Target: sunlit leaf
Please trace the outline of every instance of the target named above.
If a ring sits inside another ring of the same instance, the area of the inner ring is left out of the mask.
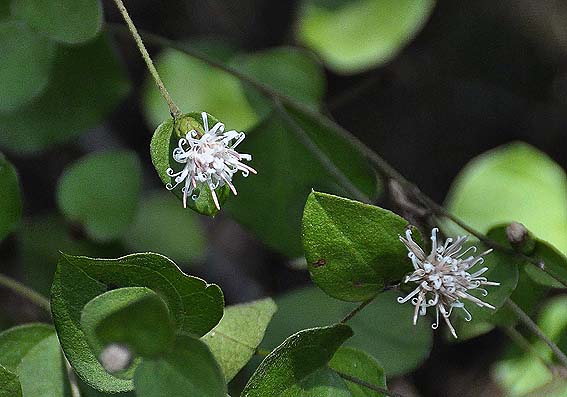
[[[25,20],[28,25],[46,35],[52,39],[66,43],[75,44],[91,39],[100,31],[102,24],[102,3],[98,0],[12,0],[12,12],[17,18]]]
[[[319,54],[329,67],[340,73],[354,73],[366,70],[389,61],[412,39],[426,22],[435,4],[434,0],[304,0],[299,19],[298,37],[304,43]]]
[[[218,117],[227,127],[241,131],[249,128],[257,122],[257,116],[246,100],[242,87],[238,79],[176,50],[166,50],[159,55],[156,60],[156,66],[164,82],[176,103],[184,111],[205,111]],[[144,89],[144,108],[150,125],[156,126],[169,116],[168,108],[152,80],[149,77]]]
[[[265,330],[277,308],[272,299],[268,298],[252,302],[226,307],[222,320],[216,327],[203,337],[203,341],[208,345],[223,370],[226,380],[230,381],[244,366],[253,356],[257,347],[263,339]]]
[[[399,235],[403,235],[409,223],[399,216],[382,208],[318,192],[312,192],[308,197],[303,216],[303,242],[309,269],[312,278],[321,289],[332,297],[348,301],[364,301],[383,291],[388,284],[399,280],[413,269],[407,257],[407,248],[399,241]]]
[[[128,151],[116,151],[91,154],[81,159],[67,168],[59,183],[57,194],[58,203],[61,210],[68,219],[83,226],[91,237],[97,240],[110,240],[119,237],[125,233],[133,220],[138,206],[139,197],[141,186],[141,165],[135,153]]]
[[[59,47],[54,62],[50,80],[43,93],[28,104],[11,113],[0,113],[0,146],[18,153],[31,153],[47,149],[77,136],[100,123],[109,113],[128,93],[130,86],[123,67],[117,60],[105,36],[101,36],[95,40],[81,47]]]
[[[447,202],[448,209],[455,215],[476,229],[486,232],[490,227],[515,221],[520,222],[536,237],[550,243],[565,255],[567,250],[567,177],[563,169],[542,152],[524,143],[517,142],[500,147],[485,153],[472,160],[462,171],[453,184]]]
[[[56,51],[56,45],[43,37],[35,33],[22,22],[13,20],[7,20],[0,23],[0,62],[0,84],[2,88],[0,92],[0,112],[6,112],[11,111],[28,102],[43,91],[46,87],[49,79],[49,75]]]

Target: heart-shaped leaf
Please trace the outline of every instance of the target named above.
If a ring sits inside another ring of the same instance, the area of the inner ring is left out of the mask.
[[[268,298],[252,302],[231,306],[225,308],[224,316],[216,327],[203,337],[203,341],[208,345],[223,370],[227,382],[231,380],[245,365],[255,353],[257,347],[263,339],[265,330],[277,308],[272,299]]]
[[[135,216],[138,205],[141,187],[141,165],[135,153],[130,151],[117,151],[91,154],[68,167],[59,182],[57,197],[59,206],[64,215],[72,222],[79,223],[93,239],[103,241],[118,238],[127,231]]]
[[[407,257],[407,249],[399,240],[399,235],[403,235],[409,223],[399,216],[382,208],[319,192],[312,192],[306,202],[303,219],[303,239],[307,262],[312,279],[324,292],[336,298],[348,301],[362,301],[370,298],[383,291],[385,286],[392,282],[399,280],[413,268]]]
[[[249,380],[242,393],[242,397],[270,397],[287,396],[286,391],[295,388],[297,384],[319,369],[323,368],[331,359],[336,351],[353,333],[350,327],[344,324],[338,324],[328,327],[315,328],[301,331],[289,337],[266,357]]]
[[[162,255],[151,253],[131,255],[116,259],[97,259],[64,255],[60,258],[52,287],[51,305],[54,323],[63,349],[67,358],[77,373],[88,385],[103,392],[114,393],[131,390],[133,386],[132,380],[120,379],[107,373],[98,361],[89,344],[80,323],[81,312],[86,304],[112,287],[147,287],[157,293],[167,304],[177,331],[202,336],[212,329],[221,320],[223,309],[223,296],[219,286],[208,284],[201,279],[186,275],[171,261]]]
[[[215,360],[207,345],[200,340],[186,335],[178,336],[173,352],[169,353],[158,359],[144,359],[136,370],[134,379],[136,395],[140,397],[184,396],[191,397],[227,397],[226,384],[221,369]]]
[[[20,220],[22,211],[21,195],[18,178],[15,168],[9,163],[2,153],[0,153],[0,233],[0,241],[13,230]]]
[[[26,21],[28,25],[46,35],[52,39],[66,43],[74,44],[86,41],[91,39],[100,31],[102,24],[102,3],[98,0],[54,0],[50,1],[36,0],[14,0],[12,3],[12,14],[18,18]]]
[[[153,164],[160,178],[165,185],[175,186],[175,179],[168,175],[167,170],[171,168],[175,173],[183,168],[183,164],[177,163],[173,158],[173,150],[178,146],[179,138],[184,138],[187,133],[193,129],[200,133],[204,133],[202,122],[202,118],[200,113],[189,113],[178,117],[175,121],[170,118],[158,126],[152,138],[150,146],[150,151]],[[214,202],[209,186],[205,183],[199,183],[193,193],[192,197],[187,197],[187,206],[199,213],[209,216],[214,216],[218,211]],[[222,206],[229,197],[230,190],[228,185],[223,185],[215,190],[220,205]],[[177,187],[172,189],[172,192],[183,201],[183,183]],[[208,114],[208,127],[211,128],[219,121],[213,116]]]

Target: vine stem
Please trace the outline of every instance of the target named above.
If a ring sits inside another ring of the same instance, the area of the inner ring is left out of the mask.
[[[374,297],[371,298],[361,303],[346,315],[340,322],[342,324],[346,323],[359,313],[362,310],[376,298]]]
[[[390,397],[405,397],[398,393],[390,391],[384,388],[375,385],[358,378],[349,375],[336,370],[332,370],[338,375],[342,378],[353,383],[355,383],[366,388],[383,394]]]
[[[551,374],[555,374],[555,370],[552,364],[542,357],[534,348],[524,336],[513,327],[501,327],[501,329],[513,342],[527,353],[531,354],[535,358],[543,364],[548,370]]]
[[[175,103],[165,86],[158,73],[137,29],[134,24],[122,0],[114,0],[115,3],[119,11],[122,15],[134,40],[135,41],[140,52],[162,96],[167,103],[171,115],[174,119],[182,114],[181,110]]]
[[[559,348],[537,325],[525,312],[510,299],[507,299],[506,304],[516,315],[523,324],[549,347],[564,367],[567,368],[567,357]]]
[[[1,285],[9,289],[22,296],[39,307],[45,310],[46,312],[51,313],[50,308],[50,303],[48,299],[35,291],[12,278],[2,274],[0,274],[0,285]]]

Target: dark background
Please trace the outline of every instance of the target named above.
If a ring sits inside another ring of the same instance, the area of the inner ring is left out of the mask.
[[[544,151],[567,169],[567,2],[551,0],[440,0],[427,24],[412,43],[388,64],[357,76],[340,76],[328,71],[327,111],[438,202],[442,202],[454,177],[471,158],[493,147],[515,140],[525,141]],[[139,28],[174,39],[207,36],[223,38],[245,50],[252,51],[284,44],[294,44],[293,31],[298,2],[266,0],[220,0],[176,1],[137,0],[127,2],[132,17]],[[87,151],[117,147],[132,148],[138,153],[145,168],[144,187],[160,187],[147,152],[152,131],[148,128],[141,110],[141,87],[146,75],[146,69],[132,41],[121,36],[116,39],[117,49],[127,67],[135,88],[128,99],[117,109],[106,124],[84,135],[79,141],[46,152],[32,159],[9,156],[20,173],[26,216],[45,213],[56,207],[54,190],[64,167]],[[191,271],[223,286],[228,304],[276,294],[308,282],[308,274],[289,269],[287,259],[265,247],[225,215],[206,222],[211,245],[206,264]],[[430,359],[415,373],[392,383],[409,396],[413,388],[422,396],[497,395],[493,385],[487,383],[489,365],[507,340],[496,331],[474,341],[450,347],[437,340]],[[23,301],[1,290],[0,299],[9,302],[14,323],[41,318],[41,314]],[[12,236],[0,246],[1,253],[17,274],[16,241]],[[121,18],[110,1],[105,1],[106,21],[122,23]],[[69,230],[81,239],[82,230]],[[155,55],[160,49],[150,47],[150,52]]]

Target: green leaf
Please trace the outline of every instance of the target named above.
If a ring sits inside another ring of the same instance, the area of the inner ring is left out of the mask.
[[[0,365],[0,397],[21,397],[22,393],[21,386],[17,375],[5,368],[4,366]]]
[[[81,326],[91,347],[98,355],[105,346],[114,342],[125,344],[137,355],[152,357],[169,350],[173,345],[175,338],[175,330],[169,315],[167,304],[153,291],[144,287],[130,287],[111,290],[96,297],[86,304],[81,314]]]
[[[100,30],[102,25],[102,5],[99,0],[12,0],[12,12],[15,17],[25,20],[28,25],[54,40],[65,43],[74,44],[86,41],[95,37]]]
[[[331,359],[335,352],[353,333],[350,327],[344,324],[336,324],[328,327],[315,328],[301,331],[289,337],[266,357],[249,380],[242,393],[243,397],[262,397],[287,396],[284,392],[317,370],[325,366]]]
[[[296,47],[278,47],[255,53],[237,56],[230,61],[231,66],[280,93],[296,100],[315,110],[320,107],[325,91],[326,83],[322,67],[310,53]],[[248,100],[258,115],[259,119],[265,118],[272,108],[270,100],[253,88],[245,85],[244,91]]]
[[[141,186],[141,165],[135,153],[130,151],[115,151],[111,152],[95,153],[84,157],[67,168],[59,182],[57,197],[59,207],[63,213],[70,221],[81,224],[93,239],[105,241],[120,237],[126,232],[134,218],[138,205]]]
[[[173,158],[173,151],[178,145],[179,139],[185,137],[186,133],[194,129],[199,132],[204,133],[202,117],[201,113],[192,112],[178,117],[175,122],[170,118],[158,126],[152,138],[150,146],[150,151],[153,165],[163,183],[167,186],[170,184],[174,187],[175,183],[174,179],[168,175],[167,169],[170,168],[177,172],[183,169],[183,165],[176,162]],[[217,209],[209,186],[204,183],[199,183],[192,195],[187,197],[187,206],[192,209],[201,214],[209,216],[213,216],[217,214],[219,210]],[[229,185],[223,185],[215,190],[221,208],[228,198],[230,193]],[[181,183],[180,185],[171,190],[179,199],[183,201],[183,194],[182,189],[185,183]],[[209,128],[212,128],[218,121],[215,117],[207,113]],[[195,201],[192,197],[196,197]]]
[[[179,336],[174,351],[165,355],[160,359],[152,360],[144,359],[136,370],[134,379],[136,395],[140,397],[184,396],[189,397],[227,397],[227,389],[221,369],[215,360],[213,355],[202,341],[189,336]]]
[[[52,327],[45,324],[28,324],[9,329],[0,334],[0,364],[17,375],[21,384],[21,389],[24,396],[70,396],[66,370],[57,337]]]
[[[364,301],[383,291],[384,287],[390,283],[401,279],[404,275],[412,270],[411,264],[407,257],[407,249],[399,240],[399,235],[403,235],[408,225],[406,220],[387,210],[347,199],[313,191],[308,197],[303,216],[303,235],[304,247],[311,277],[322,290],[333,297],[348,301]]]
[[[12,111],[39,95],[46,87],[49,79],[49,75],[57,47],[51,42],[33,32],[22,21],[6,20],[0,23],[0,52],[2,56],[0,60],[0,84],[2,88],[0,92],[0,112]]]
[[[168,258],[158,254],[146,253],[131,255],[116,259],[96,259],[63,255],[59,262],[52,289],[51,301],[53,318],[61,344],[67,358],[79,376],[89,385],[98,390],[110,393],[114,393],[131,390],[133,386],[131,381],[117,378],[105,372],[90,347],[80,323],[81,310],[89,301],[105,292],[111,287],[146,287],[152,289],[165,300],[178,331],[202,336],[212,329],[219,321],[222,316],[223,306],[223,296],[219,287],[205,282],[201,279],[183,274]]]
[[[138,212],[134,221],[123,238],[124,243],[132,251],[158,251],[175,261],[179,263],[190,264],[201,261],[206,253],[207,243],[202,226],[196,216],[189,211],[184,210],[177,200],[169,193],[162,190],[152,192],[142,199]]]
[[[49,84],[42,94],[27,105],[20,107],[17,111],[9,113],[0,113],[0,145],[14,152],[27,154],[44,150],[64,142],[99,124],[126,95],[129,91],[130,85],[122,65],[116,58],[105,36],[101,36],[95,40],[81,47],[58,47]]]
[[[271,319],[277,308],[272,299],[268,298],[257,301],[226,307],[222,320],[216,327],[203,337],[203,341],[207,344],[219,363],[228,382],[239,372],[254,355],[257,347],[263,339],[265,331]]]
[[[361,350],[343,346],[339,348],[329,363],[329,367],[343,374],[349,375],[367,382],[373,385],[386,389],[386,379],[383,368],[373,357]],[[383,397],[383,394],[371,390],[355,383],[347,381],[347,385],[352,397]]]
[[[320,55],[330,68],[339,73],[355,73],[367,70],[384,63],[396,56],[399,52],[419,31],[427,20],[435,4],[435,0],[357,0],[353,1],[341,0],[305,0],[299,19],[298,36],[301,41]]]
[[[554,246],[565,255],[567,255],[567,199],[567,177],[563,169],[545,154],[533,147],[521,142],[515,142],[489,151],[472,160],[462,171],[453,183],[447,202],[447,207],[449,211],[477,230],[486,231],[493,226],[514,221],[520,222],[538,238],[546,241]]]
[[[178,105],[183,109],[194,109],[208,112],[217,116],[230,129],[245,130],[257,123],[257,117],[254,111],[248,103],[239,80],[235,77],[217,69],[176,50],[165,50],[156,59],[156,67],[165,84]],[[144,109],[150,125],[156,125],[169,116],[169,111],[153,81],[148,77],[144,89]]]
[[[18,178],[15,168],[10,164],[4,156],[0,152],[0,241],[10,233],[20,221],[22,210],[21,196]]]
[[[251,153],[253,157],[250,165],[258,171],[257,175],[237,181],[238,198],[228,203],[227,208],[232,217],[255,233],[262,241],[271,247],[291,257],[296,257],[304,255],[301,240],[301,219],[306,198],[313,188],[324,191],[348,196],[344,189],[337,185],[335,179],[321,164],[283,120],[275,116],[268,119],[253,130],[239,147],[242,152]],[[348,178],[354,185],[369,197],[376,197],[376,176],[363,156],[347,142],[333,131],[318,123],[306,114],[290,111],[290,113],[319,148]]]
[[[397,294],[392,290],[380,295],[348,322],[354,330],[354,336],[347,341],[346,345],[364,350],[380,362],[388,376],[401,375],[414,369],[426,359],[432,346],[432,331],[428,322],[424,318],[414,327],[412,323],[413,307],[397,303]],[[306,288],[291,292],[276,299],[278,310],[267,329],[264,342],[267,347],[277,346],[286,336],[301,329],[333,323],[342,318],[357,305],[331,298],[317,288]]]

